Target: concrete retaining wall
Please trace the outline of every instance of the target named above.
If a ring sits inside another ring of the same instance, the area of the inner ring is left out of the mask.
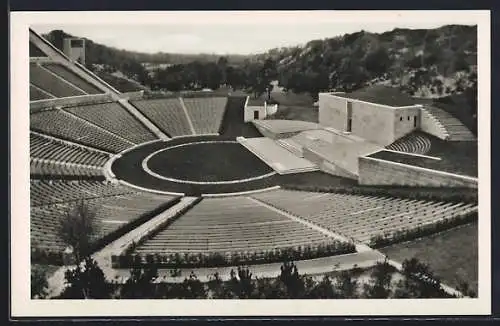
[[[305,147],[303,147],[303,157],[308,160],[314,163],[318,166],[321,171],[334,175],[353,179],[357,179],[357,176],[350,173],[344,169],[325,159],[316,153]]]
[[[110,94],[90,94],[84,95],[71,97],[59,98],[54,98],[35,101],[30,101],[30,111],[35,111],[44,108],[60,106],[62,107],[69,106],[76,106],[86,104],[95,104],[112,101],[113,100]]]
[[[359,157],[359,184],[364,185],[388,185],[411,186],[440,187],[461,187],[478,188],[478,179],[470,177],[418,167],[367,157]]]

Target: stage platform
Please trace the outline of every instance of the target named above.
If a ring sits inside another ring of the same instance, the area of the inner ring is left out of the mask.
[[[358,175],[358,157],[367,155],[381,149],[381,146],[366,141],[361,138],[332,129],[333,128],[323,129],[309,130],[301,132],[288,138],[278,139],[276,142],[297,156],[302,157],[314,163],[323,171],[332,174],[350,178],[357,179]]]
[[[300,132],[308,130],[315,130],[320,128],[319,124],[310,122],[295,120],[254,120],[253,123],[256,128],[265,136],[269,138],[276,139],[287,138],[292,136]]]
[[[308,172],[319,170],[318,166],[308,160],[295,155],[290,151],[281,146],[274,140],[266,137],[250,138],[238,137],[237,141],[244,146],[263,161],[275,171],[280,174],[286,174]]]

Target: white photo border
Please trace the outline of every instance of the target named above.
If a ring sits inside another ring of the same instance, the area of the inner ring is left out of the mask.
[[[11,247],[10,292],[12,317],[105,317],[148,316],[338,316],[437,315],[487,315],[491,313],[491,243],[490,220],[491,216],[490,125],[491,59],[490,12],[486,10],[455,11],[283,11],[195,12],[129,11],[91,12],[10,12],[10,69],[11,92],[10,96],[11,182]],[[277,24],[318,23],[334,21],[338,23],[357,22],[361,25],[391,22],[401,23],[427,21],[438,23],[442,21],[478,26],[478,103],[479,203],[478,248],[479,252],[478,275],[478,299],[455,299],[301,300],[95,300],[31,300],[30,295],[30,251],[29,134],[29,75],[28,28],[33,25],[54,24],[68,25],[73,24],[127,25],[162,24],[255,24],[270,20]]]

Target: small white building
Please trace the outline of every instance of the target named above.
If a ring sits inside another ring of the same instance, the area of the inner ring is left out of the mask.
[[[261,120],[266,118],[267,116],[275,114],[277,112],[278,106],[277,104],[269,105],[265,101],[263,105],[248,105],[249,97],[247,96],[244,109],[244,122],[250,122],[256,120]]]
[[[85,51],[85,39],[81,38],[65,38],[63,42],[63,51],[65,55],[69,57],[72,61],[76,61],[82,64],[83,65],[85,65],[85,60],[86,56]]]

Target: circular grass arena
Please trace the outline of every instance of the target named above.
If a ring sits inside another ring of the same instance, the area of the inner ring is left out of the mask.
[[[172,139],[172,140],[147,143],[125,152],[112,163],[111,170],[117,179],[138,187],[156,191],[183,193],[191,195],[231,193],[255,190],[267,188],[278,184],[278,176],[271,168],[243,146],[233,139],[229,140],[219,136],[193,136]]]
[[[201,141],[168,147],[152,154],[145,159],[143,166],[147,172],[168,178],[180,181],[195,182],[221,182],[234,181],[259,178],[268,175],[274,171],[240,144],[232,141]]]

